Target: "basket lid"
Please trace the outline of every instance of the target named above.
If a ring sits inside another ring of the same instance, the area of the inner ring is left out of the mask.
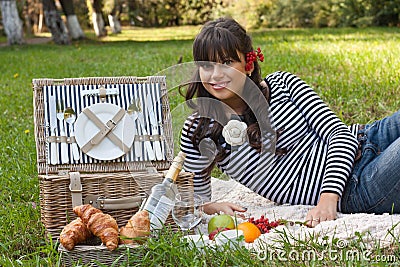
[[[131,77],[104,77],[49,79],[36,79],[32,80],[34,93],[34,116],[38,174],[58,173],[62,171],[99,172],[138,171],[153,166],[159,170],[167,169],[174,156],[172,126],[165,76]]]

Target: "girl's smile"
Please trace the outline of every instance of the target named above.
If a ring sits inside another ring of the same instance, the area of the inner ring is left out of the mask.
[[[219,82],[217,83],[209,83],[212,87],[215,90],[219,90],[226,89],[226,88],[229,83],[230,82]]]

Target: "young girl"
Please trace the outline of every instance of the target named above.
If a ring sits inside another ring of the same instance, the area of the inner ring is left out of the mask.
[[[244,208],[228,202],[209,202],[211,197],[211,171],[215,165],[227,175],[261,195],[277,203],[314,205],[305,218],[309,226],[313,227],[323,221],[336,219],[338,211],[345,213],[365,212],[370,213],[400,213],[400,112],[371,124],[346,126],[306,83],[291,73],[275,72],[262,79],[258,60],[263,61],[261,50],[254,50],[251,39],[244,29],[233,19],[222,18],[205,24],[193,43],[193,56],[197,66],[196,75],[186,90],[186,99],[195,112],[185,121],[181,138],[181,150],[187,154],[184,169],[195,174],[194,183],[195,191],[208,201],[204,208],[206,213],[224,212],[231,215],[235,212],[245,212]]]

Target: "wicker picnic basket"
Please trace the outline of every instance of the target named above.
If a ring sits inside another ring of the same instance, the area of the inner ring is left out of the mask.
[[[73,206],[89,203],[114,217],[120,227],[125,225],[130,217],[137,212],[153,186],[162,182],[165,172],[169,167],[174,157],[172,124],[166,85],[165,76],[143,77],[68,78],[64,79],[33,79],[34,103],[34,116],[37,156],[37,165],[40,188],[40,196],[41,218],[47,233],[52,239],[57,240],[63,227],[77,217],[73,212]],[[107,265],[118,258],[125,257],[123,252],[130,247],[122,246],[117,251],[109,252],[101,244],[91,244],[87,245],[78,245],[72,252],[59,247],[65,265],[71,265],[78,261],[86,264],[96,262]],[[181,172],[177,181],[178,190],[193,190],[193,173]],[[64,105],[60,113],[68,107],[72,107],[77,117],[73,124],[57,117],[58,112],[54,102]],[[134,98],[138,99],[141,106],[140,112],[143,120],[135,119],[127,111]],[[155,148],[155,142],[159,142],[159,152],[156,160],[149,151],[146,142]],[[150,119],[152,111],[160,124],[153,129]],[[178,228],[170,217],[166,224],[174,229]],[[78,155],[74,148],[75,144],[79,146]],[[136,129],[133,135],[130,128]],[[105,125],[98,125],[99,120]],[[94,114],[95,118],[88,115]],[[147,103],[152,100],[152,104]]]

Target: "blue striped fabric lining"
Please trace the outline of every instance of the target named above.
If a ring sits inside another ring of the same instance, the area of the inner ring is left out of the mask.
[[[105,89],[118,88],[119,94],[106,96],[105,102],[114,104],[126,110],[134,97],[139,98],[142,104],[146,129],[149,135],[159,135],[163,136],[163,131],[162,127],[158,127],[158,133],[152,133],[152,131],[146,107],[146,95],[150,93],[153,100],[153,105],[155,109],[155,115],[161,126],[163,122],[162,103],[161,99],[162,95],[159,83],[137,83],[135,84],[119,84],[71,85],[58,85],[44,86],[43,88],[46,130],[46,135],[50,137],[49,106],[49,97],[54,94],[57,102],[60,100],[64,102],[64,107],[72,107],[78,116],[85,108],[97,103],[101,102],[100,98],[98,94],[90,95],[83,95],[81,90],[94,90],[104,86]],[[102,161],[90,157],[80,151],[81,157],[79,161],[73,161],[71,145],[68,145],[69,164],[86,163],[98,163]],[[134,155],[133,148],[129,152],[121,157],[110,162],[129,162],[138,160]],[[161,143],[164,160],[166,160],[166,144],[164,139]],[[58,162],[61,162],[61,144],[58,143]],[[143,143],[141,143],[142,151],[145,158],[140,160],[149,161],[147,155],[144,151]],[[61,121],[57,121],[57,127],[56,134],[59,135]],[[136,128],[141,135],[141,131],[137,119],[136,122]],[[66,133],[69,138],[69,125],[67,124]]]

